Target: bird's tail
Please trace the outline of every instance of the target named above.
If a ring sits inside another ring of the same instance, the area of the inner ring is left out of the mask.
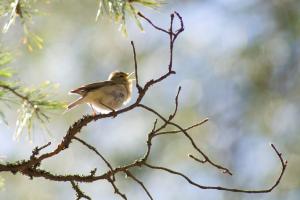
[[[67,108],[64,113],[68,112],[70,110],[80,104],[84,102],[84,98],[82,97],[73,102],[68,105]]]

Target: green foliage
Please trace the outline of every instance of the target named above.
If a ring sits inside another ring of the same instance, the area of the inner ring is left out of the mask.
[[[41,10],[37,9],[38,5],[37,4],[42,2],[47,4],[51,2],[48,0],[39,1],[37,0],[0,0],[0,17],[4,17],[8,18],[3,28],[3,33],[6,33],[15,22],[18,19],[21,23],[23,27],[24,35],[23,42],[27,47],[30,52],[36,49],[43,49],[43,39],[39,35],[35,33],[30,29],[30,25],[32,21],[33,16],[41,14]],[[130,15],[135,21],[138,27],[143,30],[142,26],[137,16],[138,10],[134,7],[134,3],[139,4],[145,7],[152,8],[159,7],[160,3],[154,0],[99,0],[99,5],[98,10],[96,16],[96,21],[98,20],[99,16],[105,14],[115,21],[115,22],[120,24],[120,29],[125,35],[127,34],[126,25],[126,13]]]
[[[37,34],[30,30],[30,24],[32,21],[32,16],[40,14],[40,11],[34,6],[36,5],[38,1],[36,0],[4,0],[0,2],[0,16],[5,17],[9,16],[9,17],[6,24],[4,25],[3,29],[3,33],[6,33],[12,25],[16,20],[18,17],[23,27],[24,33],[23,43],[28,46],[27,47],[29,51],[32,51],[37,48],[39,49],[43,48],[43,42],[42,38],[37,35]],[[49,1],[45,1],[43,2],[47,2]]]
[[[0,67],[4,67],[6,65],[12,61],[13,57],[11,53],[5,52],[0,52]],[[13,74],[8,72],[8,68],[5,68],[5,70],[2,68],[0,74],[1,77],[5,77],[8,78],[12,76],[12,75]]]
[[[138,27],[142,30],[143,30],[143,28],[139,20],[137,15],[138,11],[134,6],[133,4],[135,3],[143,5],[144,7],[155,8],[159,6],[160,4],[159,2],[152,0],[99,0],[99,5],[98,10],[96,16],[96,21],[97,21],[100,15],[105,14],[115,21],[115,22],[120,24],[120,30],[125,34],[127,34],[126,25],[126,13],[128,13],[135,21]]]
[[[49,115],[51,111],[60,110],[65,109],[66,105],[64,102],[59,101],[51,99],[51,91],[54,91],[58,86],[47,81],[41,85],[35,88],[31,88],[23,86],[18,82],[12,80],[14,73],[12,69],[6,66],[12,59],[12,55],[6,52],[4,53],[0,53],[0,102],[11,105],[18,105],[18,117],[16,123],[15,139],[16,137],[17,139],[26,127],[27,129],[28,136],[31,140],[31,134],[33,127],[34,122],[37,121],[45,128],[46,128],[45,124],[49,121]],[[3,110],[1,108],[0,112],[0,116],[3,122],[7,123],[5,117]]]
[[[29,30],[27,26],[24,23],[23,29],[24,27],[24,33],[25,35],[23,39],[23,44],[27,45],[27,47],[30,52],[34,50],[35,49],[42,49],[44,44],[44,42],[42,38],[40,36],[33,32]]]
[[[52,96],[51,91],[55,90],[58,86],[57,84],[53,84],[47,81],[42,84],[36,88],[30,88],[24,87],[19,89],[20,93],[21,93],[28,99],[23,99],[21,107],[18,110],[18,118],[16,124],[15,138],[18,138],[24,129],[26,128],[30,140],[32,139],[31,134],[34,122],[36,121],[40,124],[42,124],[46,131],[47,129],[45,125],[49,121],[50,117],[49,118],[50,111],[61,110],[66,109],[66,104],[60,101],[52,100],[51,97]]]
[[[0,15],[3,16],[9,16],[9,18],[3,29],[3,32],[7,32],[11,25],[13,24],[17,17],[19,17],[20,21],[24,24],[26,24],[32,21],[32,17],[41,13],[37,8],[37,3],[39,2],[48,3],[51,1],[47,0],[42,1],[34,0],[2,0],[0,3]]]

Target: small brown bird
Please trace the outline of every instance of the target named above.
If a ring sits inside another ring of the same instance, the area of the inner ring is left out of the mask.
[[[67,106],[67,111],[83,103],[86,103],[90,105],[93,111],[94,115],[96,114],[95,109],[99,112],[103,112],[114,111],[129,102],[132,94],[132,79],[128,79],[133,73],[128,74],[128,73],[116,71],[110,74],[107,81],[100,82],[84,85],[69,92],[71,94],[77,94],[81,95],[81,97]]]

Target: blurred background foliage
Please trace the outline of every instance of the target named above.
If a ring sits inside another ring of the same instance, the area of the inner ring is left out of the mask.
[[[5,113],[8,112],[12,112],[13,106],[17,105],[18,107],[17,111],[16,128],[14,135],[14,139],[18,139],[20,135],[23,131],[26,126],[29,140],[31,141],[32,137],[31,133],[35,119],[47,130],[45,125],[49,118],[47,114],[49,110],[53,111],[54,110],[65,108],[65,103],[58,101],[50,99],[51,94],[50,90],[54,89],[57,85],[52,84],[48,81],[46,81],[42,84],[36,88],[31,87],[31,88],[24,86],[20,82],[13,79],[14,72],[12,68],[7,66],[13,58],[12,54],[8,52],[0,53],[0,98],[3,105],[2,109],[0,111],[0,115],[3,123],[8,124]]]
[[[155,141],[151,162],[184,172],[194,180],[207,185],[221,185],[233,187],[258,189],[272,184],[280,169],[280,165],[268,142],[275,143],[289,162],[287,171],[280,185],[272,193],[254,195],[202,190],[196,189],[181,179],[164,173],[141,169],[134,172],[145,184],[156,199],[191,199],[222,200],[279,199],[298,200],[300,196],[300,146],[300,125],[298,121],[300,117],[300,2],[296,0],[248,0],[244,1],[232,0],[181,0],[167,1],[159,7],[151,1],[140,0],[139,2],[150,2],[150,8],[154,5],[155,10],[133,3],[135,9],[139,9],[156,23],[167,28],[169,21],[169,14],[175,10],[183,16],[186,29],[175,45],[174,66],[177,74],[151,90],[144,101],[167,116],[172,110],[177,88],[181,84],[180,108],[176,120],[185,127],[206,117],[211,118],[208,123],[190,132],[196,141],[208,154],[211,158],[230,168],[235,175],[231,177],[225,176],[209,166],[197,164],[188,158],[187,154],[194,153],[188,142],[181,136],[165,136]],[[24,18],[19,16],[13,17],[14,21],[1,36],[1,82],[16,85],[18,91],[34,100],[44,102],[51,107],[49,99],[58,99],[60,103],[72,100],[76,97],[67,97],[67,91],[83,84],[106,79],[109,73],[114,70],[133,71],[132,51],[130,45],[130,40],[134,40],[137,49],[140,79],[144,82],[166,71],[168,60],[168,38],[142,22],[144,33],[137,27],[133,9],[127,13],[117,9],[109,9],[110,0],[96,1],[32,1],[24,6]],[[152,129],[153,115],[136,110],[113,119],[98,121],[83,129],[79,136],[96,147],[116,166],[130,162],[143,154],[147,132]],[[20,106],[10,108],[2,98],[2,93],[7,91],[1,89],[1,110],[7,123],[1,123],[0,146],[0,157],[2,161],[11,161],[29,157],[33,147],[45,144],[50,139],[54,145],[61,140],[69,126],[84,114],[91,112],[86,105],[63,115],[63,110],[55,114],[47,125],[52,137],[45,136],[40,128],[36,129],[31,144],[22,135],[17,142],[11,139],[15,129],[15,123],[22,113],[15,112],[15,108],[23,110]],[[4,182],[0,194],[0,199],[72,199],[74,193],[69,184],[52,182],[42,179],[35,179],[31,181],[20,175],[13,176],[8,174],[1,174],[0,185]],[[43,167],[57,173],[88,173],[97,166],[99,174],[106,170],[105,166],[98,158],[83,147],[74,142],[71,147],[56,158],[43,163]],[[115,199],[111,185],[102,182],[91,184],[83,184],[82,189],[95,199]],[[23,89],[24,85],[40,91],[39,84],[48,81],[60,84],[56,95],[42,98],[38,94],[32,97]],[[145,194],[132,182],[120,176],[118,183],[122,191],[128,194],[129,199],[146,199]],[[12,18],[11,13],[15,1],[1,1],[0,11],[1,15],[0,25],[5,28]],[[117,31],[120,25],[125,24],[123,16],[133,16],[125,20],[127,36]],[[101,10],[113,18],[101,17],[95,23],[95,18]],[[131,9],[128,3],[120,2],[122,8]],[[33,40],[29,32],[39,37]],[[19,98],[19,104],[24,106],[24,102]]]

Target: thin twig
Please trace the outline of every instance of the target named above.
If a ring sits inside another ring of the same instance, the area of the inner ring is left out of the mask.
[[[40,151],[45,148],[51,145],[51,142],[48,142],[48,143],[40,147],[36,147],[32,150],[32,154],[30,158],[31,159],[32,159],[39,154]]]
[[[184,25],[182,17],[180,16],[178,12],[174,11],[176,12],[174,12],[175,14],[178,18],[180,22],[180,28],[178,28],[178,31],[177,29],[174,35],[173,41],[174,43],[180,33],[184,31]]]
[[[181,90],[181,86],[179,86],[175,99],[175,108],[173,114],[172,113],[169,117],[169,120],[172,120],[175,116],[177,114],[178,106],[178,98]]]
[[[184,129],[186,131],[187,131],[196,127],[200,126],[205,123],[210,119],[206,118],[204,120],[200,121],[200,122],[193,125],[189,127]],[[174,134],[179,133],[182,131],[180,130],[174,130],[172,131],[166,131],[157,133],[154,135],[159,135]]]
[[[137,15],[138,15],[144,19],[156,29],[158,30],[166,33],[169,34],[170,32],[164,29],[157,26],[149,19],[142,14],[143,13],[138,12]]]
[[[189,157],[200,163],[204,163],[208,161],[204,159],[205,160],[199,160],[201,159],[197,158],[191,154],[188,154]]]
[[[131,178],[140,185],[151,200],[153,200],[153,198],[148,190],[145,186],[143,182],[139,180],[128,170],[126,170],[125,173],[127,176]]]
[[[233,192],[246,193],[267,193],[272,191],[280,182],[287,166],[287,161],[283,161],[282,155],[281,154],[276,148],[273,144],[271,144],[272,148],[273,148],[277,155],[280,160],[282,166],[280,175],[278,177],[273,185],[267,189],[257,190],[248,190],[232,188],[228,188],[219,186],[207,186],[201,185],[193,181],[187,176],[182,173],[172,170],[168,168],[157,166],[151,165],[147,163],[144,163],[144,165],[150,168],[164,171],[180,176],[183,178],[192,185],[202,189],[207,189],[220,190]]]
[[[36,105],[27,97],[29,96],[26,96],[18,92],[16,88],[13,88],[7,85],[1,84],[0,83],[0,88],[2,88],[9,91],[14,94],[14,95],[18,97],[24,101],[25,101],[30,104],[32,108],[36,108]]]
[[[159,119],[155,119],[155,120],[151,133],[153,135],[156,129],[157,124],[158,120]]]
[[[135,46],[133,41],[131,41],[131,43],[133,51],[134,61],[135,71],[135,75],[136,87],[139,93],[141,92],[142,88],[139,84],[138,74],[137,63],[136,53]]]
[[[174,44],[173,37],[173,26],[174,14],[172,13],[170,17],[171,18],[170,22],[169,35],[169,39],[171,42],[169,44],[170,48],[169,46],[170,50],[168,51],[170,51],[169,68],[168,68],[170,72],[172,70],[173,62],[173,48]]]
[[[117,186],[115,184],[113,180],[109,178],[107,180],[110,182],[114,189],[114,193],[118,195],[124,199],[125,200],[127,200],[127,198],[125,194],[121,193]]]
[[[84,198],[90,200],[91,200],[91,198],[85,194],[84,193],[79,187],[79,185],[73,181],[70,181],[73,189],[75,190],[77,198],[75,199],[77,200],[81,200],[79,199]]]
[[[213,166],[217,168],[222,170],[225,174],[225,172],[231,175],[232,173],[230,170],[218,164],[217,164],[211,160],[209,158],[196,144],[192,138],[182,127],[177,124],[167,120],[163,116],[153,109],[149,107],[142,104],[139,104],[139,108],[140,107],[151,112],[160,118],[165,122],[176,127],[177,128],[186,136],[196,151],[197,150],[205,159],[205,160]]]
[[[110,170],[113,171],[113,167],[111,165],[98,150],[94,147],[87,143],[81,139],[77,137],[74,137],[75,141],[76,140],[91,150],[97,154],[105,163]],[[114,182],[115,179],[114,174],[111,174],[114,176],[112,177]]]

